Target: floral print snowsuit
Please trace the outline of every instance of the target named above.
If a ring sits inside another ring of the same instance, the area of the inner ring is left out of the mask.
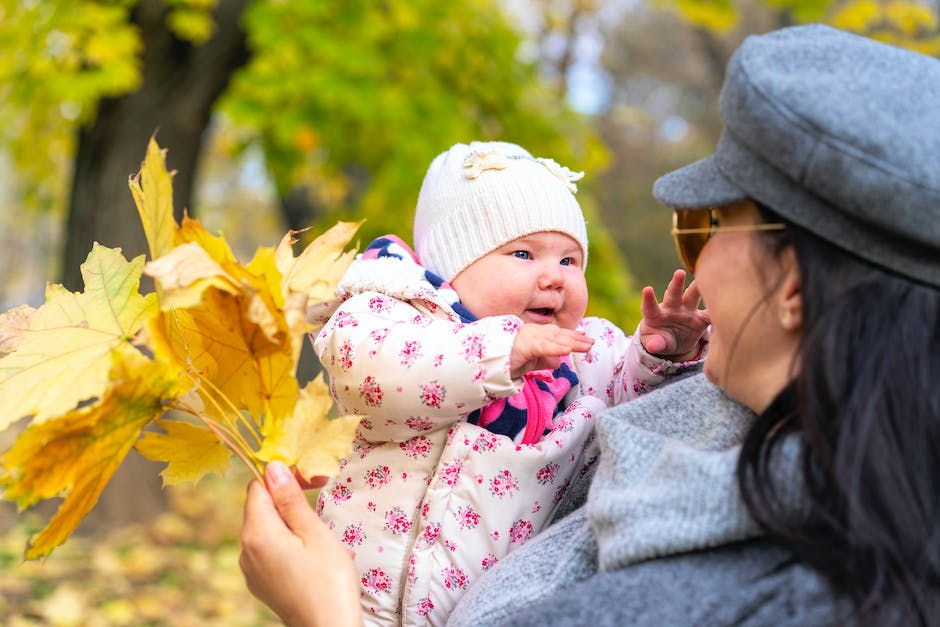
[[[604,319],[585,318],[579,327],[596,340],[589,354],[571,354],[571,364],[580,381],[565,395],[565,411],[554,418],[553,430],[535,444],[515,444],[511,439],[466,422],[467,414],[495,400],[519,392],[521,381],[509,378],[509,353],[521,321],[512,315],[485,318],[464,324],[444,297],[425,279],[423,268],[410,260],[387,258],[356,260],[342,279],[338,293],[342,301],[315,339],[314,348],[329,376],[331,391],[341,413],[363,415],[353,453],[341,463],[340,474],[321,490],[317,509],[336,535],[353,551],[360,578],[366,624],[442,625],[464,590],[483,572],[543,528],[574,474],[588,470],[575,464],[593,432],[593,418],[605,408],[633,398],[690,364],[675,364],[648,355],[638,342]]]

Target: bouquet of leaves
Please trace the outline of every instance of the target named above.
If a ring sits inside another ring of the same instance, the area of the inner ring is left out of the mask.
[[[360,224],[341,222],[312,241],[298,256],[294,255],[295,232],[289,232],[276,247],[259,248],[250,263],[240,264],[223,238],[208,233],[197,220],[186,217],[178,225],[172,214],[172,175],[165,168],[165,152],[151,139],[141,171],[128,181],[145,230],[152,261],[145,264],[143,255],[127,262],[119,250],[95,244],[81,268],[85,291],[76,294],[59,285],[47,285],[45,303],[37,309],[23,305],[0,314],[0,431],[28,416],[27,425],[0,459],[0,489],[23,510],[51,497],[65,498],[47,526],[28,541],[26,559],[43,557],[65,541],[94,504],[132,446],[150,460],[165,461],[164,485],[197,480],[208,472],[225,472],[234,453],[260,478],[265,462],[277,459],[294,466],[304,476],[336,474],[339,459],[350,451],[358,416],[330,418],[333,403],[321,375],[301,389],[295,376],[302,343],[314,326],[307,321],[308,309],[333,298],[335,286],[356,252],[344,250]],[[142,272],[155,280],[156,293],[141,295],[139,287]]]

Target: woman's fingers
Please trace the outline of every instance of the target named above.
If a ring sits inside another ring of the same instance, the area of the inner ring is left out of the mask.
[[[267,464],[265,471],[265,479],[269,493],[278,513],[284,522],[293,533],[304,539],[318,522],[308,502],[301,486],[296,480],[292,472],[282,463],[278,461],[272,461]]]

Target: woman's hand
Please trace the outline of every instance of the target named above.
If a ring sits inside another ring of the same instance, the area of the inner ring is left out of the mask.
[[[694,281],[683,291],[686,273],[680,269],[675,271],[664,293],[662,304],[657,302],[654,289],[648,285],[642,290],[641,311],[643,318],[638,329],[641,343],[647,352],[677,362],[683,362],[698,358],[701,351],[701,341],[710,322],[707,311],[698,308],[701,302],[701,296]]]
[[[310,507],[300,486],[289,469],[280,462],[269,462],[264,473],[267,489],[255,480],[249,485],[241,535],[242,549],[240,565],[250,592],[273,610],[290,627],[329,625],[333,626],[361,625],[360,592],[355,568],[349,553]]]

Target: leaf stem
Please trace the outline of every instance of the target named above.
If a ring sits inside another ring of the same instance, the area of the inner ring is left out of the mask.
[[[217,438],[228,448],[239,457],[257,479],[263,484],[264,480],[262,473],[263,468],[254,456],[252,451],[248,448],[246,442],[235,434],[228,432],[217,422],[181,399],[177,399],[177,408],[185,411],[195,417],[214,433]],[[229,437],[233,435],[237,437]]]
[[[228,407],[231,413],[238,417],[232,421],[233,425],[237,427],[237,423],[241,423],[259,446],[261,443],[261,438],[253,421],[245,419],[241,412],[213,382],[206,378],[196,377],[197,384],[201,384],[212,393],[210,397],[218,410],[224,415],[229,415],[219,402],[216,397],[220,397]]]
[[[168,312],[182,345],[186,360],[184,368],[186,373],[196,385],[200,385],[211,392],[209,397],[222,417],[227,418],[231,415],[235,416],[235,420],[228,420],[231,424],[233,437],[242,438],[238,428],[239,422],[247,430],[258,446],[261,444],[261,438],[255,424],[250,420],[246,420],[234,403],[208,378],[197,373],[192,362],[186,338],[177,311],[173,310]],[[220,399],[227,405],[228,411],[220,404]],[[242,440],[246,448],[249,446]]]
[[[243,450],[250,451],[251,447],[238,429],[238,421],[243,422],[259,447],[261,444],[261,440],[248,421],[243,419],[240,412],[224,393],[206,379],[187,371],[185,373],[197,387],[204,384],[202,389],[207,393],[200,396],[204,401],[208,400],[223,418],[222,422],[212,421],[217,427],[225,430],[229,437],[236,441]],[[208,419],[201,412],[190,405],[181,403],[180,407],[189,413],[204,421]],[[239,417],[235,420],[228,418],[230,412]],[[228,409],[220,402],[219,397],[227,405]]]

